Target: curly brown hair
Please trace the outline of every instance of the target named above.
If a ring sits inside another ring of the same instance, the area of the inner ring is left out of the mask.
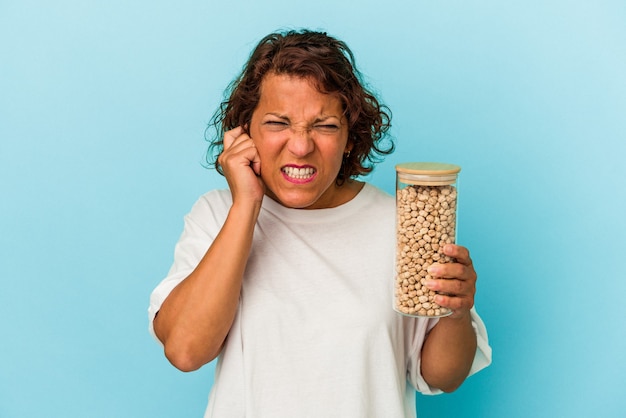
[[[356,67],[353,54],[345,43],[322,32],[305,30],[272,33],[263,38],[254,49],[241,74],[230,83],[225,93],[226,98],[214,114],[208,128],[215,127],[215,136],[208,139],[210,144],[207,154],[207,162],[223,175],[217,159],[223,150],[223,136],[225,132],[239,126],[248,127],[260,98],[261,83],[267,73],[292,75],[314,80],[320,92],[327,94],[335,94],[340,98],[348,124],[348,139],[352,146],[350,153],[346,155],[336,181],[341,184],[346,179],[372,172],[375,163],[394,151],[393,141],[386,136],[390,127],[391,113],[388,107],[378,101],[374,95],[364,85],[361,74]],[[390,139],[385,147],[382,143],[383,139]]]

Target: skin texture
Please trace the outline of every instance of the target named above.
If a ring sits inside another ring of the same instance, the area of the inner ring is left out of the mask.
[[[184,371],[192,371],[211,361],[219,354],[236,314],[244,271],[251,249],[254,227],[260,211],[262,199],[268,197],[290,208],[309,209],[336,207],[354,198],[364,183],[349,180],[337,186],[336,180],[345,153],[351,149],[341,103],[337,97],[319,92],[310,80],[291,76],[268,73],[263,80],[260,99],[248,128],[238,127],[224,134],[224,152],[218,158],[233,197],[233,203],[222,229],[194,271],[175,288],[166,299],[154,321],[155,333],[165,346],[165,355],[174,366]],[[458,261],[444,265],[434,265],[431,275],[436,278],[427,286],[450,295],[440,298],[439,304],[453,309],[453,315],[440,319],[427,338],[422,349],[422,374],[428,383],[445,391],[452,391],[460,385],[468,374],[477,347],[469,313],[474,301],[476,275],[468,251],[463,247],[448,244],[444,252]]]
[[[343,155],[352,148],[348,141],[348,131],[340,99],[334,96],[320,93],[310,80],[286,75],[277,75],[269,73],[265,78],[262,84],[260,100],[252,118],[249,131],[261,162],[260,175],[266,187],[267,195],[287,207],[311,209],[335,207],[352,199],[360,189],[360,183],[354,182],[341,186],[335,184],[336,178],[341,166]],[[307,169],[307,176],[291,177],[282,170],[288,168]]]
[[[446,392],[454,391],[460,386],[469,373],[477,345],[475,333],[471,324],[470,311],[474,304],[477,276],[468,250],[464,247],[447,243],[443,252],[457,261],[453,263],[434,264],[429,267],[429,273],[435,278],[427,282],[426,286],[435,291],[447,294],[447,296],[438,295],[435,300],[439,305],[450,308],[453,312],[450,316],[439,319],[438,323],[431,331],[426,340],[422,349],[422,375],[429,384]]]

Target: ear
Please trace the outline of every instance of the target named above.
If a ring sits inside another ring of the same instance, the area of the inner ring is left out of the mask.
[[[349,156],[354,146],[352,141],[349,140],[344,150],[344,156]]]

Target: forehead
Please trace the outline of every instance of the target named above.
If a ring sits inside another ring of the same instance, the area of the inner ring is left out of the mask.
[[[311,77],[304,77],[287,74],[268,73],[262,80],[260,88],[259,106],[309,107],[314,106],[322,107],[326,110],[330,110],[342,112],[343,107],[339,95],[335,93],[326,93],[322,92],[317,81]]]

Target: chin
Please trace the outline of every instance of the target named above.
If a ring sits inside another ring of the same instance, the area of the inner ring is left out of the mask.
[[[315,205],[316,201],[302,200],[295,200],[293,199],[289,200],[284,200],[276,199],[280,204],[286,207],[296,209],[305,209],[309,208],[314,205]]]
[[[318,196],[312,197],[301,194],[295,195],[284,195],[268,194],[268,196],[282,205],[289,208],[298,209],[305,209],[316,204],[319,198]]]

